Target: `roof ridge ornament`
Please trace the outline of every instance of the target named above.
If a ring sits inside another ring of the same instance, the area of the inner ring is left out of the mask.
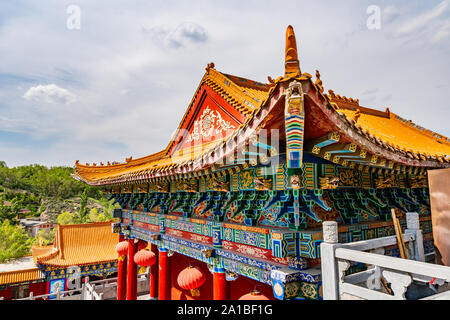
[[[320,77],[321,77],[319,70],[316,70],[316,79],[315,84],[318,88],[321,94],[322,93],[324,92],[323,83]]]
[[[286,37],[285,60],[285,76],[301,75],[300,65],[299,63],[297,49],[296,39],[293,27],[289,24],[286,31]]]
[[[208,63],[205,69],[207,72],[208,74],[210,69],[214,69],[215,65],[214,62],[209,62],[211,63]]]

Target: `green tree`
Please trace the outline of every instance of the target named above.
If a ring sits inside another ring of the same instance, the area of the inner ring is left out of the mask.
[[[6,262],[12,259],[18,258],[31,253],[30,251],[31,247],[32,239],[28,237],[28,236],[21,226],[15,226],[11,224],[7,219],[0,224],[0,263]]]
[[[77,214],[66,211],[58,215],[57,220],[58,224],[62,225],[75,224],[79,223],[79,218]]]
[[[8,221],[12,224],[17,224],[18,222],[16,218],[18,215],[18,209],[17,205],[13,203],[10,205],[4,205],[4,197],[0,197],[0,223],[4,221]]]
[[[84,190],[81,196],[79,212],[78,211],[79,218],[79,222],[82,223],[88,218],[86,217],[88,213],[87,207],[88,199],[87,190]]]
[[[37,235],[33,242],[34,245],[42,246],[46,246],[52,244],[54,241],[55,231],[56,229],[54,228],[52,229],[41,229],[39,230]]]

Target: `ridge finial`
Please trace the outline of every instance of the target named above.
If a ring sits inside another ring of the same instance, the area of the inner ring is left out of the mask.
[[[286,38],[285,61],[285,76],[292,75],[301,75],[300,67],[298,57],[297,47],[295,35],[292,25],[288,25],[286,32]]]

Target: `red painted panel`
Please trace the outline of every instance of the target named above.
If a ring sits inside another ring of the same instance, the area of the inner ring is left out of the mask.
[[[206,96],[195,120],[190,127],[186,128],[184,134],[187,134],[180,148],[181,149],[188,147],[193,147],[208,143],[218,139],[222,139],[228,136],[239,127],[239,123],[231,117],[208,96]]]
[[[159,232],[159,226],[151,224],[145,223],[138,221],[133,221],[133,226],[134,226],[145,229],[149,230],[153,232]]]
[[[11,287],[9,287],[3,290],[0,290],[0,297],[2,297],[6,300],[9,300],[11,297]]]
[[[191,241],[204,244],[207,245],[212,245],[213,241],[212,237],[197,234],[179,230],[168,228],[166,228],[166,234],[174,237],[181,238]]]
[[[39,283],[34,283],[29,285],[29,290],[30,294],[32,291],[34,296],[42,295],[46,294],[46,289],[47,285],[46,282],[41,282]]]
[[[189,110],[177,135],[173,140],[174,144],[170,151],[171,152],[185,148],[199,146],[203,144],[227,137],[239,127],[239,125],[245,122],[246,117],[238,111],[207,85],[203,85],[197,98],[194,106]]]

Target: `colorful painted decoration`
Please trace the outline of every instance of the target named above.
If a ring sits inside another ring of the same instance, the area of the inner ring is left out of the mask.
[[[285,123],[286,145],[287,168],[302,168],[303,148],[304,115],[304,103],[303,92],[301,83],[295,81],[290,83],[289,87],[287,90],[285,99]]]
[[[199,119],[194,122],[194,128],[192,132],[187,136],[186,142],[198,141],[207,140],[214,136],[218,137],[225,134],[228,130],[236,128],[229,121],[225,121],[222,117],[221,113],[216,110],[211,110],[208,105],[203,111]]]

